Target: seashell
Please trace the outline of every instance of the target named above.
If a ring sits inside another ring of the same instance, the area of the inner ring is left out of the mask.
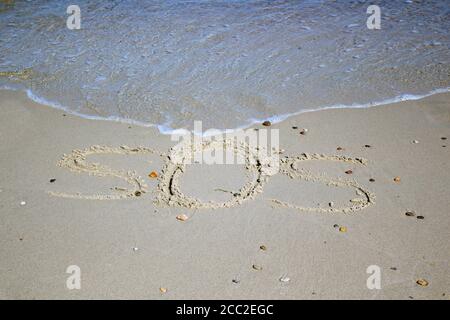
[[[157,178],[158,176],[157,172],[153,171],[148,175],[150,178]]]
[[[268,248],[264,245],[261,245],[260,248],[262,251],[266,251],[267,249]]]
[[[162,294],[165,294],[167,292],[167,288],[161,287],[159,289]]]
[[[348,170],[344,172],[347,174],[351,174],[354,172],[352,170]]]
[[[179,214],[181,215],[177,215],[176,218],[177,220],[181,221],[185,221],[189,219],[189,218],[188,216],[184,214]]]
[[[401,180],[401,178],[397,176],[398,177],[396,177],[392,180],[395,182],[400,182]]]
[[[286,276],[282,276],[279,280],[281,282],[286,283],[290,281],[290,278]]]
[[[404,214],[407,216],[415,216],[415,213],[411,211],[409,211]]]
[[[422,220],[424,219],[424,216],[417,216],[417,219]]]
[[[344,233],[347,232],[347,228],[343,226],[341,227],[339,227],[339,231]]]
[[[22,206],[26,205],[26,202],[25,201],[21,201],[20,204]]]
[[[261,271],[262,269],[262,267],[258,265],[254,264],[253,263],[252,267],[254,270]]]
[[[264,126],[271,126],[271,122],[269,121],[265,121],[261,124]]]
[[[424,287],[427,286],[428,286],[429,282],[427,280],[423,279],[419,279],[415,282],[419,285]]]

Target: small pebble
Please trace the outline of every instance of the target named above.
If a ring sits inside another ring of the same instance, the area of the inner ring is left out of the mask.
[[[417,219],[422,220],[424,219],[424,216],[417,216]]]
[[[400,182],[401,180],[401,178],[400,177],[396,177],[392,180],[395,182]]]
[[[167,291],[167,289],[163,287],[160,287],[159,289],[162,294],[165,294]]]
[[[300,131],[300,134],[305,135],[308,131],[308,129],[302,129],[302,131]]]
[[[271,122],[269,121],[265,121],[261,124],[264,126],[271,126]]]
[[[180,221],[185,221],[189,219],[189,218],[188,216],[184,214],[179,214],[181,215],[176,216],[176,219]]]
[[[447,137],[441,137],[441,140],[447,140]]]
[[[366,144],[364,147],[367,148],[371,148],[371,145]]]
[[[267,247],[265,245],[261,245],[260,248],[260,250],[265,251],[267,250]]]
[[[351,174],[354,172],[352,170],[348,170],[344,172],[347,174]]]
[[[23,201],[21,202],[20,203],[21,207],[22,206],[26,205],[26,203],[27,202]]]
[[[137,191],[134,193],[136,197],[138,197],[142,195],[141,191]]]
[[[152,178],[157,178],[158,176],[157,172],[153,171],[148,175],[148,177],[154,179]]]
[[[415,216],[415,214],[416,213],[412,212],[409,211],[404,214],[407,216]]]
[[[375,179],[371,178],[368,180],[371,182],[375,182]]]
[[[240,282],[240,280],[236,279],[232,279],[232,283],[237,284],[241,283]]]
[[[338,228],[340,226],[338,224],[334,224],[333,226],[334,228]]]
[[[420,142],[417,140],[413,140],[412,143],[417,144]]]
[[[338,148],[335,150],[340,151],[345,150],[341,147],[336,147]]]
[[[252,267],[254,270],[258,270],[258,271],[262,270],[262,267],[258,265],[254,265],[256,264],[252,265]]]
[[[329,207],[333,207],[334,206],[334,202],[329,202],[328,206],[329,204]]]
[[[293,127],[291,128],[295,130],[299,128],[297,126],[293,126]]]
[[[49,183],[54,183],[56,180],[57,179],[53,178],[49,180],[51,182]]]
[[[391,267],[390,269],[394,271],[398,270],[397,269],[396,267]]]
[[[281,282],[286,283],[290,281],[290,278],[286,276],[282,276],[279,280]]]
[[[344,233],[347,232],[347,228],[343,226],[339,228],[339,231]]]
[[[131,249],[135,252],[137,252],[139,249],[140,248],[134,247]]]
[[[417,284],[424,287],[428,286],[428,284],[429,284],[427,280],[423,279],[418,279],[416,282]]]

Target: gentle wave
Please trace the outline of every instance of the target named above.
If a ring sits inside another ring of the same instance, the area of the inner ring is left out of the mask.
[[[66,26],[68,0],[31,1],[13,1],[3,7],[0,1],[0,86],[7,85],[28,89],[28,95],[38,101],[86,118],[101,120],[119,121],[142,126],[157,126],[162,133],[171,133],[175,127],[192,130],[194,122],[201,120],[205,129],[243,128],[268,118],[275,122],[294,114],[327,108],[361,107],[415,97],[450,86],[450,16],[448,12],[448,0],[430,0],[425,3],[381,0],[377,2],[382,12],[381,30],[369,30],[366,25],[368,3],[364,1],[342,1],[314,0],[298,1],[220,0],[216,1],[196,0],[112,1],[80,0],[81,30],[69,30]]]
[[[235,128],[222,129],[222,130],[211,128],[207,130],[212,130],[222,133],[232,132],[238,130],[244,130],[256,124],[260,124],[265,121],[269,121],[274,124],[282,122],[291,117],[299,115],[304,113],[315,112],[333,109],[356,109],[376,107],[405,101],[411,101],[418,100],[437,94],[450,92],[450,87],[445,88],[439,88],[420,95],[406,94],[376,102],[361,104],[343,105],[341,104],[321,107],[313,109],[303,110],[293,113],[273,116],[268,118],[258,119],[249,119],[246,124]],[[47,100],[34,94],[30,89],[24,89],[29,99],[42,105],[48,106],[85,119],[100,121],[108,121],[121,123],[143,127],[156,127],[161,134],[169,135],[183,131],[185,128],[171,128],[168,126],[142,122],[130,119],[126,119],[118,117],[104,117],[88,115],[77,112],[53,102]],[[6,85],[0,87],[0,90],[11,90],[16,91],[21,89]]]

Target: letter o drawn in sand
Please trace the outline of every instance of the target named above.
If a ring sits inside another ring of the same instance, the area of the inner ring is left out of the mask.
[[[216,141],[205,141],[195,144],[171,149],[170,156],[167,157],[160,182],[158,186],[158,195],[155,203],[171,206],[180,206],[188,208],[209,209],[226,208],[235,206],[240,204],[244,201],[252,198],[262,191],[264,183],[268,180],[268,177],[277,173],[279,166],[279,157],[262,156],[263,152],[259,152],[257,148],[250,147],[246,142],[237,142],[231,139],[224,139]],[[243,156],[245,160],[245,167],[248,173],[249,181],[238,191],[233,193],[233,197],[229,200],[224,202],[218,202],[210,201],[204,202],[198,199],[185,195],[181,190],[179,186],[179,180],[181,175],[185,172],[187,163],[192,159],[195,152],[201,152],[208,148],[223,148],[223,150],[233,150],[234,154]]]

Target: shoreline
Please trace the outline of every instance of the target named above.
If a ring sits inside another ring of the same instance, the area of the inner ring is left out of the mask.
[[[376,202],[355,212],[326,212],[308,209],[328,209],[331,203],[338,208],[353,202],[360,195],[353,187],[328,185],[322,180],[309,180],[288,172],[280,172],[270,178],[256,195],[232,207],[210,208],[191,208],[177,204],[164,206],[157,203],[158,186],[165,176],[163,155],[175,144],[168,135],[161,134],[157,129],[107,121],[91,121],[31,101],[24,92],[0,90],[0,299],[378,299],[448,299],[450,285],[448,275],[450,244],[448,230],[450,224],[448,184],[450,180],[450,93],[440,93],[418,100],[410,100],[373,108],[331,109],[297,115],[270,126],[280,131],[280,146],[297,167],[325,179],[353,181],[376,196]],[[206,201],[228,201],[232,195],[217,190],[239,190],[249,178],[245,166],[193,165],[178,175],[180,193]],[[131,173],[146,183],[145,192],[114,200],[70,199],[49,195],[49,192],[90,195],[120,194],[120,188],[130,188],[124,177],[72,171],[57,165],[63,156],[81,153],[80,162],[110,167],[113,173]],[[81,268],[81,290],[70,290],[66,288],[67,268],[75,264]],[[368,268],[374,265],[381,268],[381,290],[367,288]],[[368,159],[366,164],[336,161],[339,157]],[[107,146],[106,152],[82,153],[94,146]],[[132,151],[140,147],[157,151],[142,153]],[[302,158],[304,154],[326,155],[322,158]],[[428,281],[426,286],[416,283],[422,279]],[[306,135],[299,134],[303,128],[309,129]],[[158,174],[153,178],[149,176],[152,171]],[[250,127],[264,128],[259,124]]]
[[[231,129],[220,129],[210,128],[206,130],[218,130],[222,134],[235,131],[248,129],[265,121],[269,121],[274,124],[280,123],[292,117],[298,116],[306,113],[339,109],[361,109],[384,106],[390,104],[394,104],[399,102],[420,100],[435,95],[450,92],[450,86],[443,88],[438,88],[423,94],[411,94],[407,93],[391,98],[387,98],[382,101],[348,105],[337,104],[329,106],[320,107],[316,109],[308,109],[286,114],[282,114],[261,119],[249,119],[248,123]],[[66,107],[59,104],[37,96],[29,89],[23,89],[6,86],[0,87],[0,90],[24,92],[30,100],[38,104],[46,106],[85,119],[97,121],[107,121],[139,126],[146,128],[157,128],[160,133],[166,135],[174,134],[178,130],[186,130],[183,128],[172,128],[162,124],[158,124],[146,123],[141,121],[129,119],[125,119],[114,116],[104,117],[88,115],[73,111]]]

